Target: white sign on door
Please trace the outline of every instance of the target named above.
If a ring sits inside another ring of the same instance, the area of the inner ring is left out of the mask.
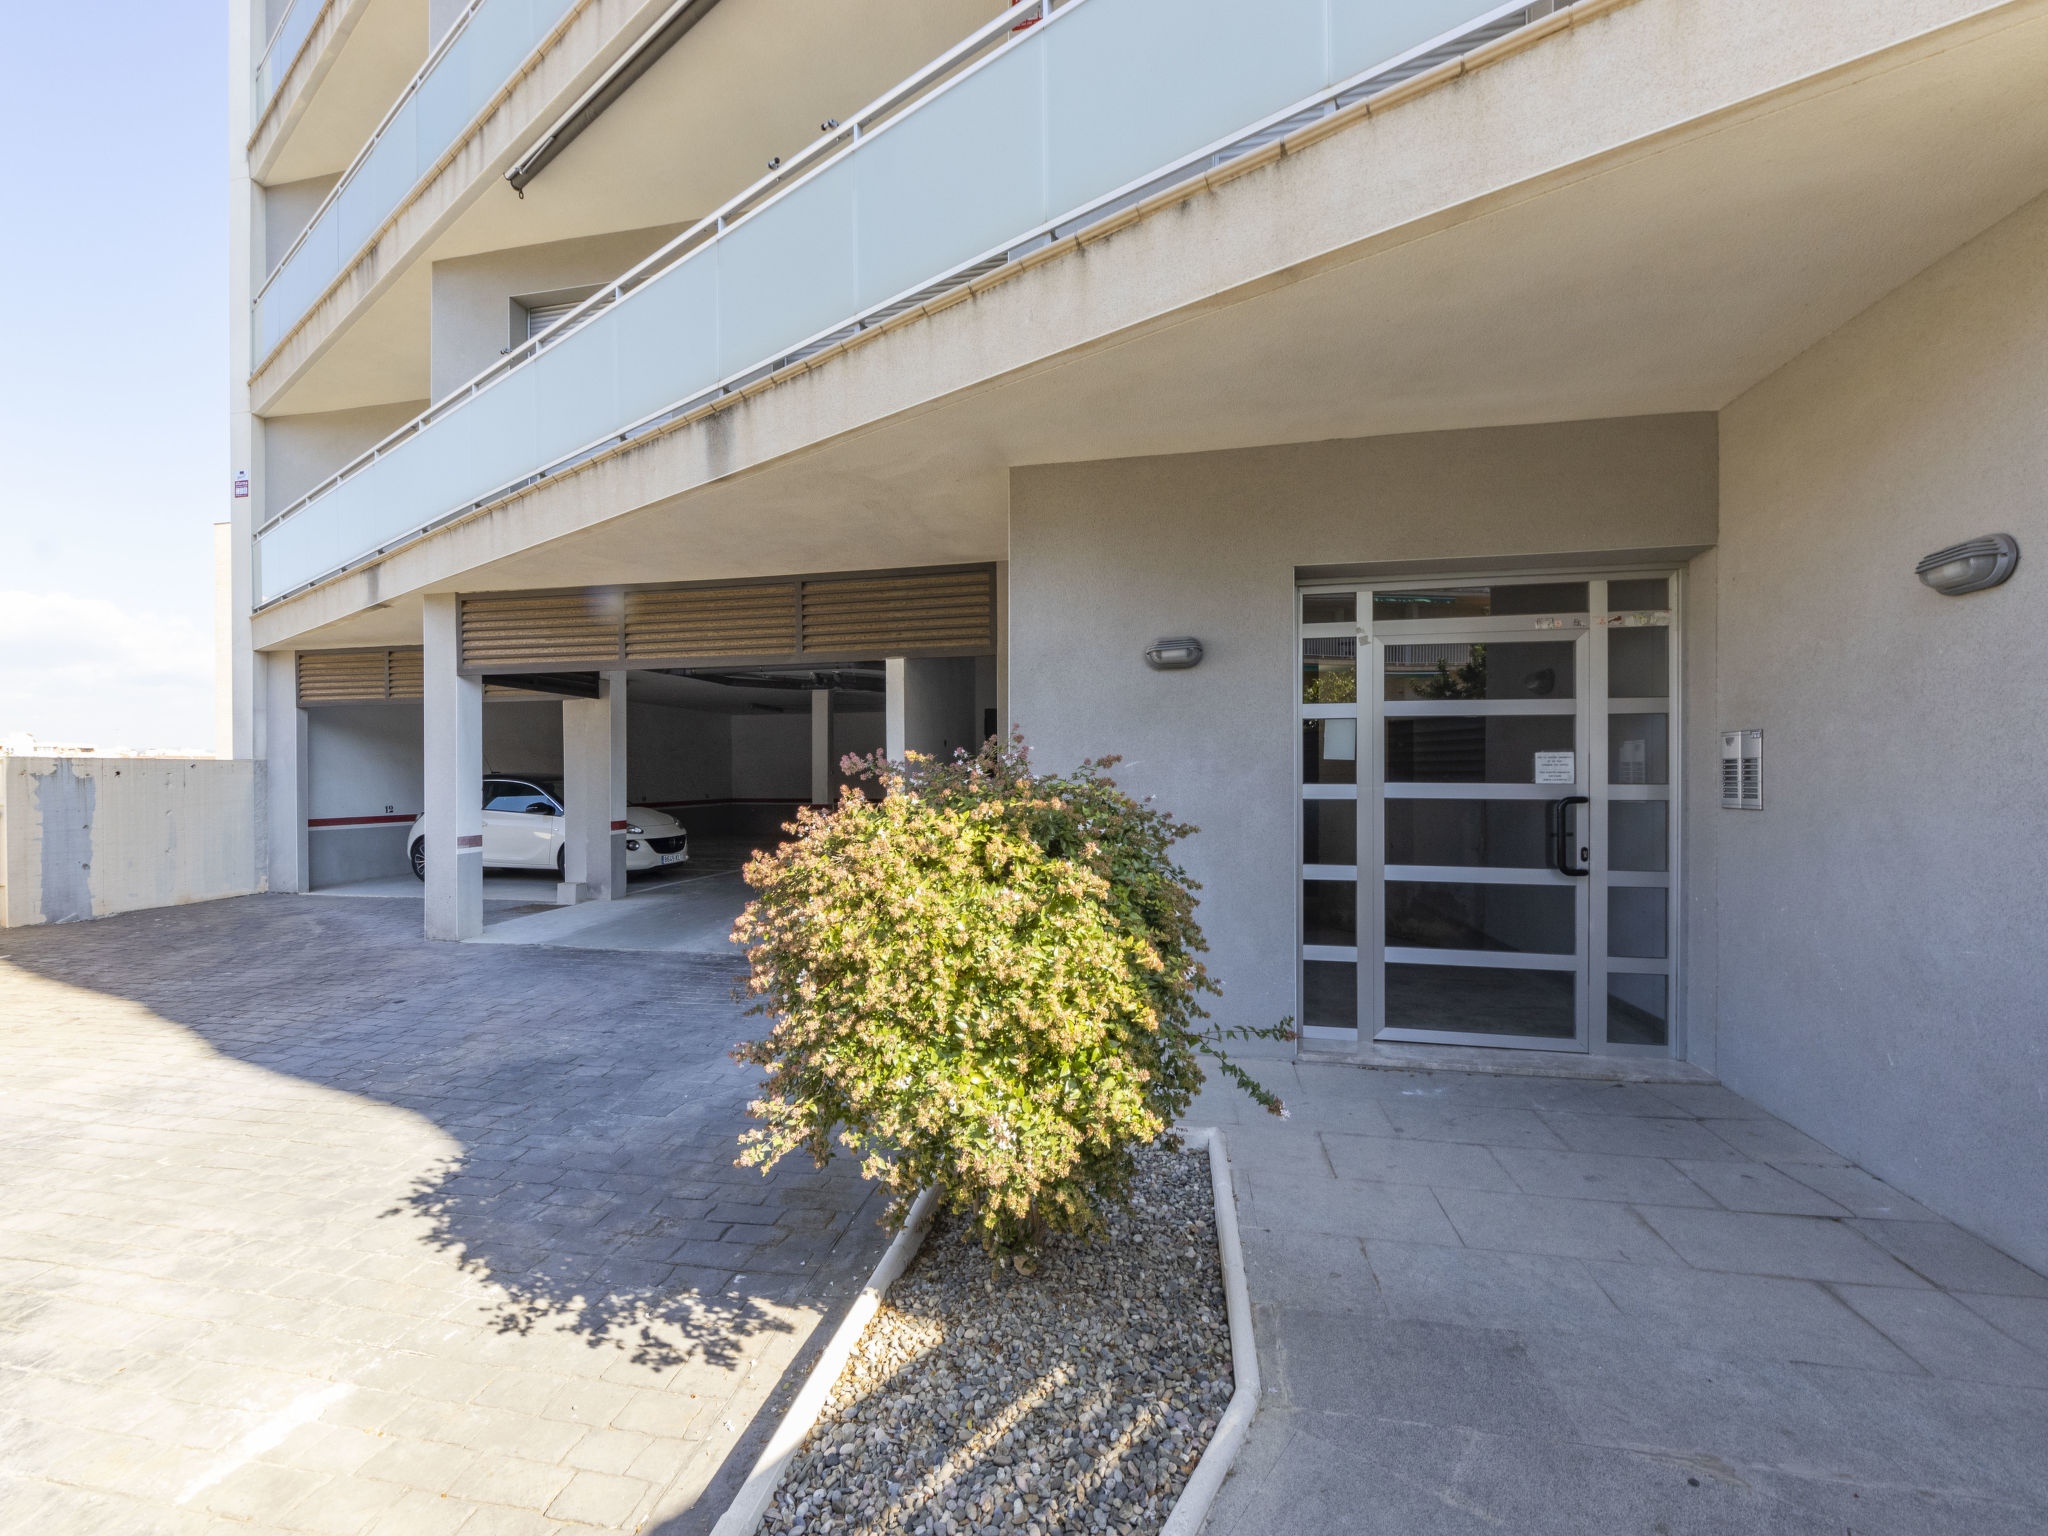
[[[1538,784],[1574,784],[1576,780],[1575,751],[1539,751],[1534,754],[1534,782]]]

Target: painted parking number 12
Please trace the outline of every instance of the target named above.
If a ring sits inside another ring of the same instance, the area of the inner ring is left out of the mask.
[[[1534,754],[1534,782],[1538,784],[1574,784],[1576,780],[1575,751],[1539,751]]]

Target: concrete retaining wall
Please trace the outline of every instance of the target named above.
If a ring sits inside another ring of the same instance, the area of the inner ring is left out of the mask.
[[[265,889],[258,811],[262,765],[253,761],[8,756],[0,762],[0,927],[75,921],[127,911],[247,894]]]

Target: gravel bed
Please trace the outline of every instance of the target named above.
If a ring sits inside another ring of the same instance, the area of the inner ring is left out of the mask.
[[[1052,1239],[1032,1276],[996,1269],[954,1219],[941,1217],[866,1329],[817,1423],[798,1450],[760,1528],[771,1536],[900,1532],[910,1536],[1047,1535],[1106,1532],[1134,1536],[1158,1530],[1214,1432],[1234,1385],[1207,1154],[1154,1148],[1143,1153],[1132,1209],[1111,1214],[1105,1243]]]

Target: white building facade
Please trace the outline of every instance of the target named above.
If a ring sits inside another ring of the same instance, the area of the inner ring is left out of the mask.
[[[1486,8],[1483,0],[913,0],[881,10],[813,0],[236,0],[232,576],[233,755],[262,762],[269,887],[296,891],[405,870],[413,815],[428,813],[426,931],[453,940],[481,931],[486,774],[566,781],[565,896],[614,895],[630,803],[668,807],[695,831],[768,836],[791,804],[830,797],[841,753],[965,748],[1014,723],[1049,767],[1118,752],[1120,781],[1185,816],[1227,1024],[1298,1019],[1303,1053],[1367,1057],[1388,1044],[1674,1058],[1693,1063],[2033,1265],[2048,1262],[2048,1014],[2040,952],[2047,636],[2031,598],[2048,510],[2048,3],[1922,0],[1792,7],[1755,0],[1599,0]],[[1925,556],[1983,539],[1952,577],[2010,580],[1955,594],[1920,579]]]

